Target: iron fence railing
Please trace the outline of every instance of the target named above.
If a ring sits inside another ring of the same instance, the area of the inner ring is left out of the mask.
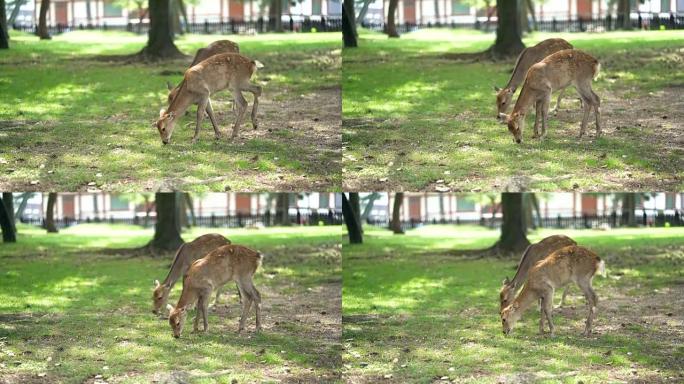
[[[302,212],[298,210],[294,213],[289,213],[286,222],[269,211],[262,214],[253,215],[249,214],[219,215],[199,216],[187,219],[192,226],[216,228],[222,227],[226,228],[238,228],[262,226],[266,227],[288,225],[306,225],[310,226],[331,225],[341,225],[343,221],[341,212],[331,209],[326,212],[318,211]],[[135,216],[130,218],[110,217],[96,217],[74,218],[66,217],[55,219],[55,223],[58,228],[64,228],[80,224],[89,223],[120,224],[135,225],[143,227],[153,227],[156,222],[156,216]],[[20,223],[45,227],[45,219],[41,217],[19,218]]]
[[[198,34],[251,34],[271,32],[275,30],[273,23],[266,19],[261,18],[254,21],[229,20],[225,21],[208,21],[189,23],[183,30]],[[341,32],[341,18],[321,16],[314,19],[306,17],[290,18],[283,21],[283,30],[293,32]],[[126,31],[141,34],[147,34],[149,30],[149,23],[130,23],[122,25],[110,25],[106,23],[94,25],[79,24],[75,25],[65,24],[57,24],[48,26],[48,30],[51,35],[55,35],[67,32],[79,30],[115,31]],[[12,29],[30,33],[36,33],[38,25],[14,25]]]
[[[530,21],[529,29],[545,32],[599,32],[617,30],[622,24],[623,19],[610,15],[600,18],[592,18],[559,19],[555,18],[538,20],[535,24]],[[495,30],[497,26],[496,21],[484,22],[479,20],[472,22],[450,22],[404,23],[395,25],[400,34],[427,28],[452,28],[484,30]],[[629,23],[633,29],[684,29],[684,16],[672,14],[666,18],[656,14],[647,15],[630,18]],[[363,21],[361,25],[365,28],[377,31],[384,31],[386,26],[384,23]]]
[[[681,212],[675,210],[673,214],[665,214],[661,212],[637,214],[631,219],[628,214],[616,212],[604,215],[561,216],[534,217],[532,225],[538,227],[561,229],[572,229],[613,228],[626,227],[634,224],[645,227],[684,226],[684,219]],[[402,221],[401,225],[404,230],[411,229],[427,225],[441,224],[460,225],[478,225],[493,228],[500,228],[502,224],[502,217],[482,217],[478,219],[440,219],[436,218],[424,220],[414,219]],[[389,217],[370,217],[365,221],[367,225],[389,227]]]

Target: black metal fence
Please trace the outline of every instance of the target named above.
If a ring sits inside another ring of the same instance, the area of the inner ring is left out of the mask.
[[[200,34],[251,34],[271,32],[275,30],[274,25],[267,19],[260,18],[255,21],[241,21],[232,19],[225,21],[206,21],[194,23],[188,23],[187,27],[183,25],[184,31]],[[283,29],[292,32],[341,32],[341,18],[323,16],[313,19],[305,16],[296,18],[296,20],[291,17],[287,20],[283,20]],[[129,23],[125,25],[108,25],[104,23],[100,25],[86,25],[82,24],[74,25],[63,24],[49,25],[48,30],[51,35],[78,30],[115,31],[126,31],[141,34],[147,34],[149,30],[149,23]],[[13,25],[15,30],[31,33],[37,33],[37,25]]]
[[[331,209],[326,212],[312,211],[302,212],[298,210],[293,214],[289,214],[287,221],[283,221],[273,213],[267,211],[263,214],[253,215],[244,214],[199,216],[187,221],[193,226],[213,228],[226,228],[267,227],[289,225],[317,226],[336,225],[341,225],[343,221],[341,212]],[[144,227],[153,227],[156,222],[156,217],[135,216],[131,218],[118,218],[114,217],[104,218],[89,218],[78,219],[66,217],[54,220],[58,229],[86,223],[120,224],[133,225]],[[45,218],[20,218],[20,223],[45,227]]]
[[[600,32],[618,30],[623,23],[623,19],[608,15],[602,18],[550,19],[538,20],[536,24],[530,22],[529,29],[544,32]],[[648,29],[652,30],[669,29],[684,29],[684,16],[671,14],[667,17],[661,17],[657,14],[648,14],[635,18],[631,18],[629,22],[633,29]],[[396,25],[398,33],[405,33],[427,28],[442,28],[488,30],[495,31],[497,26],[496,22],[483,22],[479,21],[472,23],[442,23],[438,22],[432,23],[405,23]],[[384,31],[386,24],[374,22],[363,22],[362,27],[377,31]]]
[[[534,218],[532,225],[538,227],[561,229],[604,229],[626,227],[634,225],[646,227],[684,226],[684,219],[681,212],[675,211],[671,214],[666,214],[662,212],[644,212],[631,218],[626,214],[615,212],[605,215],[555,216],[542,217],[541,220]],[[459,225],[478,225],[493,228],[500,228],[503,220],[499,217],[482,217],[478,219],[440,219],[420,220],[414,219],[406,221],[402,221],[401,225],[404,230],[412,229],[428,225],[442,224]],[[365,222],[369,225],[385,227],[389,227],[389,219],[384,217],[380,218],[369,218]]]

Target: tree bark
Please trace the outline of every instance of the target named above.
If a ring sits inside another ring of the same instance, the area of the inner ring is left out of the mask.
[[[5,4],[5,0],[0,0],[0,49],[9,49],[9,37],[7,25],[7,21]]]
[[[6,211],[7,211],[9,216],[8,217],[12,228],[15,233],[16,233],[16,222],[14,212],[13,198],[13,194],[10,192],[4,192],[3,194],[2,192],[2,197]]]
[[[185,202],[186,206],[187,212],[190,218],[188,227],[190,227],[190,223],[193,226],[197,226],[196,216],[195,215],[193,201],[191,196],[190,193],[184,193]]]
[[[501,205],[502,205],[503,220],[500,238],[493,248],[500,253],[518,253],[524,251],[530,243],[526,236],[523,206],[523,195],[520,193],[502,193]]]
[[[617,9],[617,28],[622,29],[628,30],[632,29],[630,17],[630,0],[618,0]]]
[[[14,7],[11,13],[7,22],[8,25],[13,25],[20,11],[21,6],[23,6],[26,2],[26,0],[16,0],[14,4]]]
[[[179,228],[179,218],[177,206],[179,201],[175,193],[155,193],[155,200],[157,219],[154,236],[148,245],[152,250],[171,251],[175,251],[184,242],[180,235]]]
[[[354,0],[344,0],[342,12],[342,27],[344,47],[349,48],[357,47],[358,44],[357,39],[358,35],[357,34],[355,21],[354,14]]]
[[[359,193],[355,192],[350,192],[349,195],[349,202],[352,209],[356,218],[360,221],[361,220],[360,201]],[[363,229],[361,226],[361,230],[363,233]]]
[[[54,221],[54,214],[56,201],[57,197],[57,193],[51,191],[48,195],[47,209],[45,221],[45,226],[48,233],[57,233],[58,231]]]
[[[171,16],[172,16],[170,0],[149,0],[150,29],[148,33],[148,41],[146,47],[139,53],[144,57],[152,59],[162,59],[179,57],[184,56],[173,43],[173,33]]]
[[[277,225],[288,226],[290,225],[289,214],[289,193],[277,193],[276,202],[276,215],[275,222]]]
[[[532,19],[533,26],[534,30],[538,30],[538,25],[535,13],[534,5],[533,0],[526,0],[527,8],[528,8],[529,14]],[[529,30],[529,26],[528,28],[528,32],[532,32]]]
[[[400,37],[399,33],[397,32],[395,20],[396,13],[398,4],[398,0],[389,0],[388,11],[386,30],[386,32],[390,38],[396,38]]]
[[[188,20],[187,11],[186,7],[183,0],[178,0],[178,6],[181,15],[185,24],[185,28],[181,29],[187,33],[190,33],[190,29]]]
[[[357,216],[356,217],[351,205],[345,194],[343,192],[342,197],[342,208],[343,216],[348,232],[349,240],[351,244],[361,244],[363,241],[363,237],[362,233],[361,224]]]
[[[269,23],[271,27],[274,32],[283,32],[282,19],[282,0],[271,0],[269,10]]]
[[[635,213],[636,207],[636,198],[637,194],[633,193],[624,193],[622,199],[622,213],[621,218],[622,224],[631,227],[635,227],[637,222]]]
[[[404,230],[402,228],[401,223],[400,212],[401,208],[404,198],[404,193],[402,192],[395,193],[395,198],[393,203],[392,218],[390,225],[390,229],[392,230],[394,234],[404,234]]]
[[[3,198],[0,198],[0,228],[2,231],[3,238],[3,242],[8,243],[12,243],[16,242],[16,232],[11,223],[11,219],[12,213],[6,209],[6,205]]]
[[[20,220],[23,215],[24,212],[28,202],[32,194],[30,193],[22,193],[21,198],[22,199],[18,207],[14,216],[16,223],[16,220]]]
[[[495,44],[490,49],[491,54],[496,58],[501,57],[517,56],[525,47],[521,39],[520,19],[518,10],[519,0],[497,0],[497,9],[498,23]]]
[[[364,0],[361,10],[360,10],[358,15],[356,18],[356,24],[360,26],[363,22],[367,13],[369,6],[372,2],[374,0]]]
[[[47,13],[49,10],[50,0],[41,0],[39,19],[39,23],[38,27],[37,34],[41,39],[51,39],[47,26]]]

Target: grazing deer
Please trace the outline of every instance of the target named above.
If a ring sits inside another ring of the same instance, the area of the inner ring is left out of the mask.
[[[563,247],[577,244],[573,239],[563,235],[555,235],[544,238],[539,242],[528,246],[520,260],[514,277],[511,281],[506,276],[500,291],[500,312],[511,303],[519,287],[521,287],[526,279],[529,271],[532,266],[555,251]],[[569,287],[566,287],[563,293],[560,306],[563,306]]]
[[[208,301],[214,289],[222,286],[232,280],[236,282],[243,300],[238,332],[243,331],[247,314],[254,303],[256,314],[256,330],[261,331],[261,315],[260,311],[261,297],[259,292],[253,284],[252,277],[262,262],[262,257],[260,253],[243,246],[235,245],[225,245],[211,252],[204,257],[194,262],[184,276],[182,293],[175,307],[168,305],[169,311],[169,323],[173,331],[173,336],[178,339],[182,332],[188,309],[197,302],[197,312],[194,322],[194,331],[198,331],[198,326],[200,315],[203,320],[203,331],[207,332],[208,324]]]
[[[521,292],[515,298],[512,303],[500,312],[504,334],[508,335],[523,313],[541,298],[541,310],[539,328],[540,334],[544,334],[544,317],[548,321],[551,336],[555,335],[552,320],[552,313],[553,307],[552,303],[554,290],[565,286],[573,282],[579,286],[585,295],[589,311],[585,326],[584,335],[590,335],[593,319],[595,315],[598,299],[592,287],[592,280],[597,271],[605,276],[605,264],[595,253],[583,247],[577,246],[567,246],[556,251],[544,259],[536,263],[529,271],[527,281]]]
[[[500,119],[506,119],[505,114],[512,103],[512,99],[517,89],[523,82],[528,71],[531,66],[539,62],[548,56],[556,52],[567,49],[572,49],[573,47],[570,43],[563,39],[557,38],[552,38],[543,41],[534,46],[526,48],[522,51],[518,57],[512,74],[507,84],[504,88],[494,87],[496,92],[497,116]],[[562,89],[559,94],[554,112],[558,110],[565,89]]]
[[[546,134],[546,123],[551,94],[555,90],[564,88],[573,84],[582,98],[584,113],[581,125],[579,138],[584,135],[589,116],[590,110],[594,109],[596,121],[596,134],[599,138],[601,133],[600,120],[600,99],[592,90],[592,80],[597,78],[600,68],[600,64],[597,59],[588,54],[576,49],[569,49],[552,54],[530,68],[525,79],[523,87],[514,107],[513,112],[509,115],[506,123],[516,143],[521,143],[525,115],[534,104],[536,112],[533,138],[543,138]],[[541,134],[538,129],[540,118],[542,123],[542,129]]]
[[[174,129],[176,120],[193,104],[198,104],[196,126],[192,142],[194,143],[198,140],[200,127],[206,110],[215,132],[216,139],[220,139],[221,135],[212,109],[209,97],[213,94],[227,88],[232,92],[237,110],[237,115],[231,138],[236,137],[248,104],[241,92],[246,90],[254,95],[254,101],[251,118],[255,130],[257,126],[258,99],[262,91],[261,87],[250,83],[251,77],[262,64],[239,54],[227,53],[213,56],[188,69],[185,73],[183,81],[179,85],[177,95],[173,99],[167,109],[161,109],[159,118],[155,123],[164,144],[168,144]]]
[[[229,40],[219,40],[209,44],[207,47],[198,49],[194,58],[190,66],[190,68],[210,57],[218,54],[227,53],[239,53],[239,45],[236,43]],[[180,84],[175,87],[169,82],[167,82],[167,87],[169,91],[168,98],[168,104],[170,104],[177,94],[180,86]]]
[[[200,236],[191,242],[182,244],[177,251],[170,269],[162,284],[157,280],[154,281],[155,287],[153,293],[153,308],[152,313],[161,315],[161,311],[166,305],[170,291],[175,284],[184,274],[195,260],[203,257],[211,251],[227,244],[231,244],[230,240],[219,234],[208,234]],[[220,294],[220,288],[217,292],[215,302],[217,302]]]

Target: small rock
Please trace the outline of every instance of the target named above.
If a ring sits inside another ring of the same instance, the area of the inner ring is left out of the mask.
[[[379,182],[383,182],[383,183],[388,181],[388,178],[386,177],[382,177],[384,178],[380,178],[379,181]]]
[[[370,364],[366,362],[361,362],[359,363],[360,367],[364,368],[368,366]]]
[[[386,374],[382,376],[384,377],[382,378],[386,379],[390,379],[394,376],[391,374]]]

